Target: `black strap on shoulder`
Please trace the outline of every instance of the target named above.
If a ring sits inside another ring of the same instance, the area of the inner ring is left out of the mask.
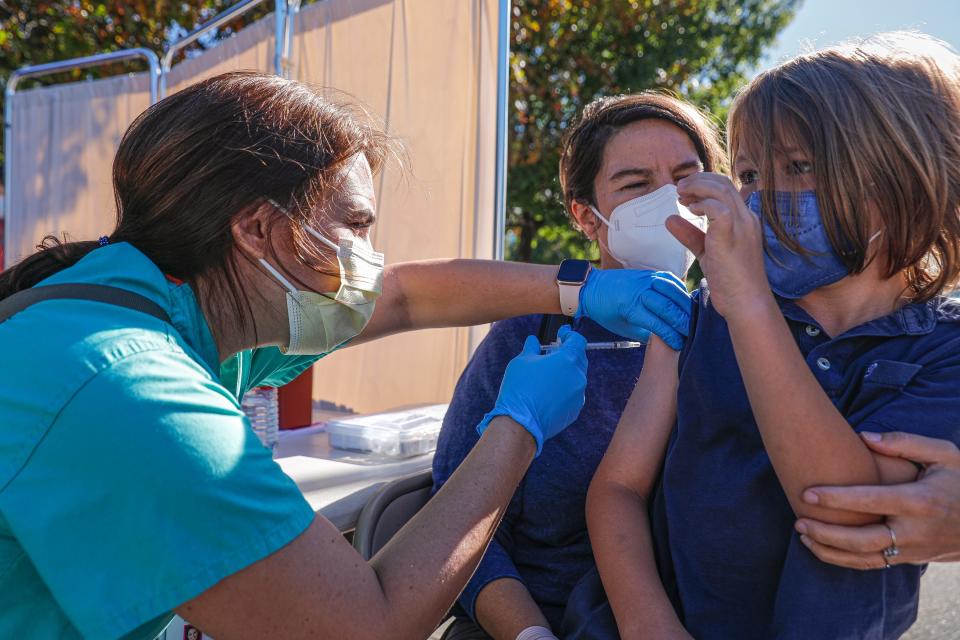
[[[170,323],[169,316],[160,305],[143,296],[121,288],[104,285],[71,283],[65,284],[40,286],[20,291],[0,301],[0,324],[14,315],[36,303],[48,300],[77,299],[98,302],[115,305],[150,315],[166,323]]]
[[[537,337],[541,345],[546,345],[556,341],[558,332],[560,327],[570,322],[570,318],[561,314],[545,314],[542,317],[538,331]]]

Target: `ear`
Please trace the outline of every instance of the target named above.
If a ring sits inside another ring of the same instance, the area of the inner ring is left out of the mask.
[[[593,241],[597,240],[600,225],[603,224],[594,212],[589,204],[584,201],[576,200],[571,203],[570,212],[580,230],[589,240]]]
[[[231,231],[235,244],[241,252],[254,259],[264,258],[268,255],[269,226],[274,217],[280,215],[273,206],[265,202],[257,208],[234,219],[231,225]]]

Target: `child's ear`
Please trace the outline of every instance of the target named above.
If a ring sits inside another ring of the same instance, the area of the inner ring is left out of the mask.
[[[592,209],[588,202],[576,200],[571,203],[570,212],[575,222],[576,227],[591,241],[596,241],[599,230],[599,227],[602,223]]]

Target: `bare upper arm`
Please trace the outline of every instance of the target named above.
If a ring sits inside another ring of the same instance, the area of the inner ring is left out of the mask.
[[[679,354],[671,349],[657,337],[651,336],[640,377],[619,421],[615,434],[594,479],[597,482],[613,482],[629,488],[645,498],[651,490],[659,473],[668,439],[676,420],[676,401],[678,381],[677,367]]]

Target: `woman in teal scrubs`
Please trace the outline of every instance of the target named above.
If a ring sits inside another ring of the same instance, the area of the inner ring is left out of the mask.
[[[583,338],[565,330],[563,348],[543,357],[534,338],[508,368],[497,403],[480,425],[481,441],[429,505],[369,563],[363,561],[330,523],[315,513],[257,440],[238,405],[238,398],[254,384],[283,385],[321,356],[337,348],[405,330],[480,323],[514,315],[559,312],[556,268],[471,260],[406,263],[384,269],[367,236],[376,216],[372,178],[390,149],[384,135],[303,85],[271,76],[237,73],[214,77],[165,99],[140,116],[124,136],[113,165],[118,227],[100,242],[48,243],[0,276],[0,638],[154,637],[176,612],[214,637],[279,637],[424,638],[439,621],[474,570],[519,480],[544,442],[572,421],[582,405],[586,363]],[[690,312],[682,286],[664,275],[638,271],[584,272],[582,286],[566,312],[593,318],[617,334],[645,337],[651,330],[678,347]]]

